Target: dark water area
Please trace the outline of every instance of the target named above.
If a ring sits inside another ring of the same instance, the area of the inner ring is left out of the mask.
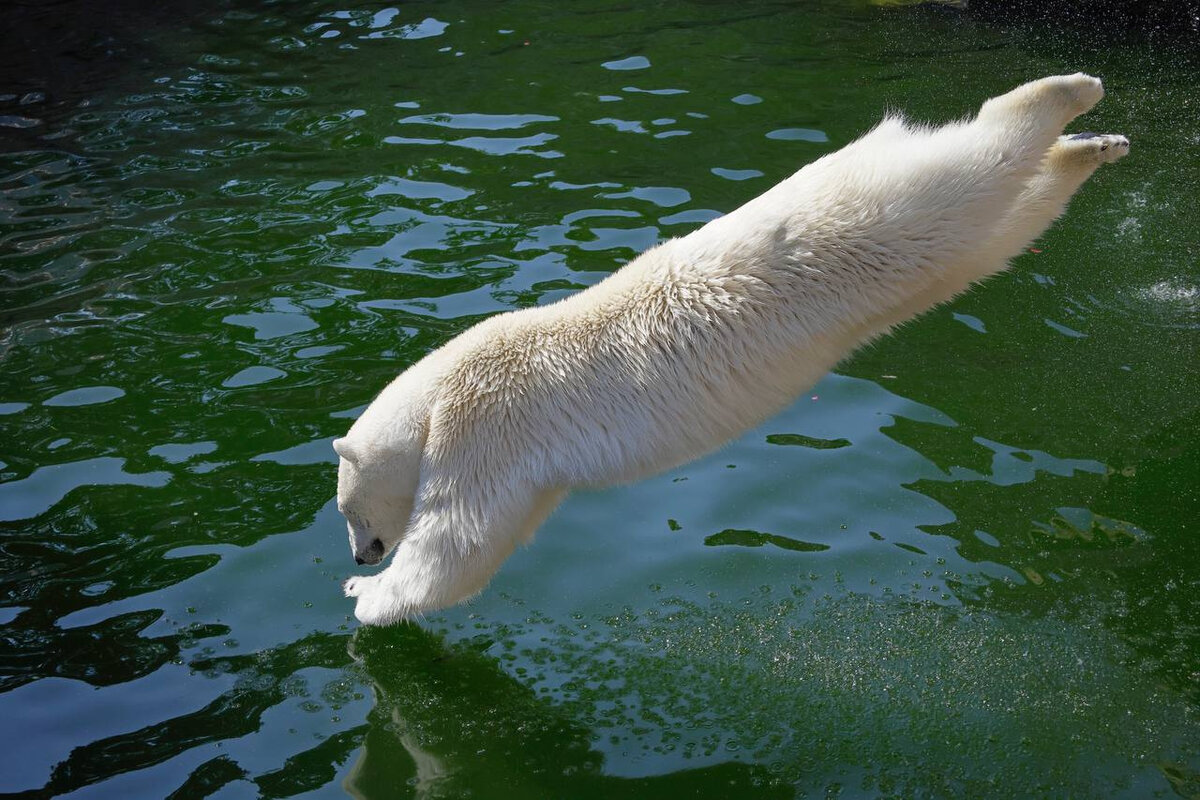
[[[443,2],[355,6],[306,2],[11,4],[0,14],[0,539],[0,793],[29,797],[746,797],[1200,797],[1200,285],[1200,69],[1187,25],[1164,32],[971,15],[950,9],[837,2],[597,4]],[[776,418],[705,459],[635,485],[574,494],[471,604],[391,629],[360,629],[339,584],[356,569],[336,506],[333,441],[397,372],[488,314],[550,302],[596,282],[646,248],[729,211],[899,108],[922,120],[951,120],[1024,80],[1079,69],[1104,77],[1109,96],[1073,129],[1126,133],[1131,156],[1096,173],[1060,222],[1004,275],[862,350]]]

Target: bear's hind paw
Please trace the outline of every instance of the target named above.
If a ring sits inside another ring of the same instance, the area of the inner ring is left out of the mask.
[[[1095,77],[1081,72],[1070,75],[1051,78],[1066,94],[1072,118],[1086,112],[1095,106],[1105,96],[1102,81]]]
[[[1100,134],[1087,132],[1060,137],[1059,146],[1063,156],[1072,160],[1093,164],[1108,163],[1118,160],[1129,152],[1130,142],[1125,136],[1117,134]]]

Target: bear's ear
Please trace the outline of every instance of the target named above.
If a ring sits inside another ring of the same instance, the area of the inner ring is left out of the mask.
[[[346,437],[336,439],[332,442],[333,450],[342,458],[353,463],[357,462],[359,457],[359,453],[352,443]]]

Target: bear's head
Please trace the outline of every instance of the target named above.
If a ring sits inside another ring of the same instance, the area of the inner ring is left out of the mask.
[[[338,473],[337,502],[339,510],[346,519],[350,545],[356,564],[379,564],[402,539],[411,515],[413,502],[412,488],[404,478],[408,465],[407,460],[402,453],[391,454],[384,448],[359,442],[348,436],[334,441],[333,446],[340,458]]]

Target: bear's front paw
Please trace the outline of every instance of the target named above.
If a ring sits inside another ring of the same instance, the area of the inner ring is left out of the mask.
[[[345,596],[350,597],[358,597],[368,591],[372,584],[377,583],[377,577],[371,576],[356,576],[346,580],[343,585]]]
[[[401,621],[407,616],[403,605],[391,590],[390,586],[379,576],[362,576],[349,578],[344,585],[345,596],[356,598],[355,615],[359,622],[365,625],[386,625]]]

